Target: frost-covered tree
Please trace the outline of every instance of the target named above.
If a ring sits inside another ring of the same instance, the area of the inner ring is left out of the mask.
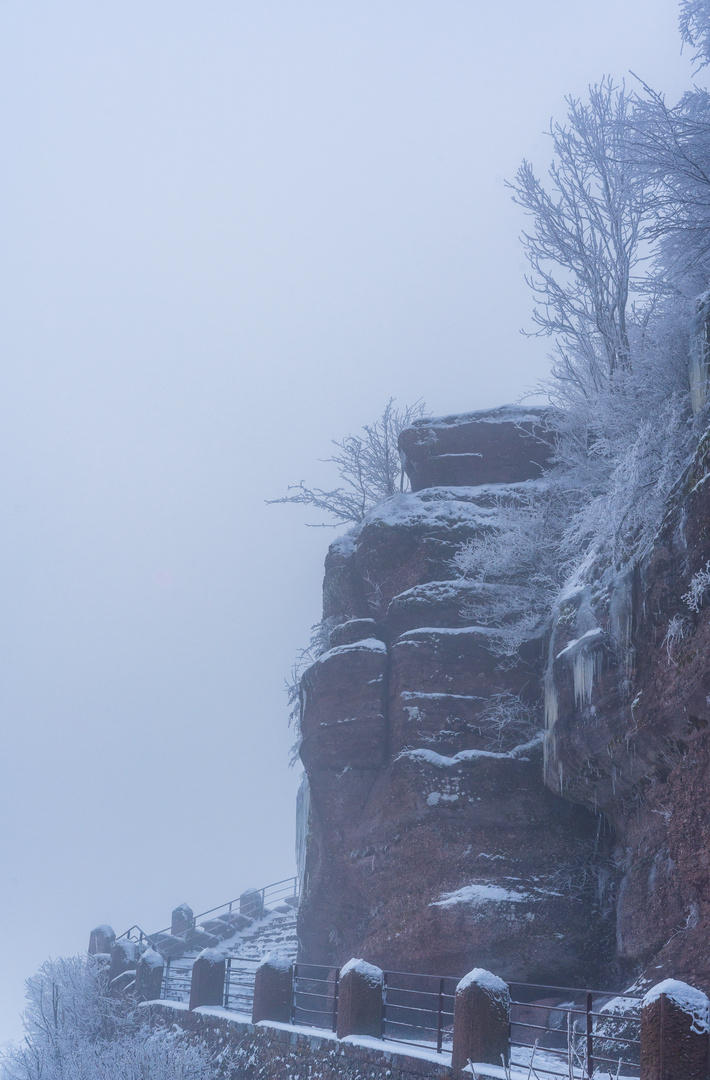
[[[316,523],[315,527],[361,522],[368,511],[384,499],[406,489],[406,479],[402,468],[398,447],[398,438],[402,429],[426,413],[422,401],[397,409],[394,397],[390,398],[379,418],[371,424],[363,425],[363,435],[348,435],[340,441],[332,440],[338,452],[323,460],[334,465],[343,484],[330,490],[308,487],[303,481],[288,488],[292,493],[269,503],[291,503],[310,506],[336,520]]]
[[[608,78],[590,88],[588,101],[567,97],[567,123],[552,122],[550,133],[553,157],[546,183],[537,177],[530,163],[524,160],[510,186],[515,200],[530,216],[531,228],[523,232],[522,241],[532,270],[528,280],[536,301],[533,319],[537,334],[554,337],[553,378],[560,384],[570,384],[574,391],[592,396],[609,384],[618,371],[629,367],[631,347],[628,322],[634,275],[642,256],[641,246],[649,225],[644,174],[622,153],[633,101],[625,90]]]
[[[710,3],[706,0],[681,0],[679,25],[683,42],[698,50],[693,58],[700,68],[710,63]]]
[[[221,1062],[211,1057],[203,1047],[191,1044],[185,1033],[150,1029],[143,1020],[141,1010],[133,1010],[130,999],[108,996],[107,965],[99,957],[81,956],[46,962],[27,983],[27,1005],[24,1017],[25,1037],[20,1045],[6,1048],[0,1060],[0,1077],[4,1080],[216,1080],[228,1066],[226,1055]]]
[[[607,79],[590,89],[588,100],[568,99],[567,123],[551,125],[553,161],[545,184],[524,162],[513,185],[514,198],[529,213],[532,226],[522,237],[533,272],[529,280],[536,300],[534,319],[537,330],[555,339],[551,376],[543,386],[556,406],[556,478],[566,498],[565,527],[561,535],[560,557],[569,566],[591,551],[613,562],[634,561],[646,550],[660,522],[669,493],[686,460],[693,438],[688,377],[691,305],[677,273],[673,281],[667,263],[669,229],[664,224],[661,193],[666,164],[658,163],[658,174],[649,166],[650,154],[639,153],[642,129],[650,146],[649,105]]]

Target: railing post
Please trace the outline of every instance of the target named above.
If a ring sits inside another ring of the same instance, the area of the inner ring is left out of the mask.
[[[131,986],[135,986],[137,955],[137,943],[125,938],[115,941],[111,948],[109,974],[109,992],[113,995],[120,994],[128,990]]]
[[[592,1080],[594,1068],[593,1041],[593,1019],[592,1015],[593,1009],[593,996],[591,992],[587,992],[586,997],[586,1047],[587,1071],[589,1080]]]
[[[339,1038],[343,1038],[349,1035],[367,1035],[377,1038],[381,1038],[382,1018],[382,1002],[384,979],[383,970],[360,959],[352,959],[341,969],[338,986],[338,1010],[336,1031]]]
[[[90,955],[109,954],[116,939],[116,935],[112,928],[106,923],[96,927],[91,931],[89,941],[88,952]]]
[[[485,969],[474,969],[459,982],[455,991],[452,1060],[452,1068],[462,1070],[469,1062],[496,1065],[503,1061],[507,1066],[509,1059],[509,1032],[510,998],[509,988],[505,982]]]
[[[641,1080],[707,1080],[709,1043],[710,1001],[705,993],[683,982],[668,979],[650,988],[643,1000],[641,1018]]]
[[[272,955],[262,960],[255,972],[254,994],[252,1014],[252,1023],[256,1024],[262,1020],[275,1021],[283,1023],[290,1023],[294,967],[289,957]]]
[[[220,1006],[223,1001],[226,965],[225,956],[215,949],[205,949],[198,955],[192,966],[189,1008],[191,1011],[200,1006]]]
[[[194,922],[193,911],[185,902],[174,909],[171,916],[171,935],[178,936],[192,929]]]
[[[163,981],[164,961],[162,955],[150,947],[139,957],[136,969],[136,995],[138,1001],[153,1001],[160,998]]]
[[[437,1028],[437,1052],[442,1052],[443,1042],[443,1007],[444,987],[445,983],[443,977],[439,981],[438,1007]]]
[[[381,1039],[385,1041],[386,1035],[386,1015],[387,1001],[388,979],[388,974],[385,970],[383,974],[382,1001]]]
[[[253,919],[261,918],[263,911],[263,890],[259,890],[251,888],[244,891],[239,897],[240,907],[240,914]]]

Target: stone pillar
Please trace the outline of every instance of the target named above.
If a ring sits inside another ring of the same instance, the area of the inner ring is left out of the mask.
[[[224,990],[226,967],[225,955],[215,949],[208,948],[202,951],[195,960],[192,969],[189,1009],[193,1010],[200,1006],[222,1006],[224,1001]]]
[[[135,975],[137,956],[137,943],[123,937],[112,945],[110,953],[109,988],[111,994],[118,994],[131,988],[135,981]]]
[[[241,894],[239,899],[240,905],[240,914],[253,919],[257,919],[262,917],[264,910],[264,904],[262,892],[254,887],[246,890]]]
[[[188,904],[184,903],[175,908],[172,913],[171,924],[171,931],[172,935],[180,935],[192,928],[194,920],[193,912]]]
[[[88,951],[89,955],[106,954],[110,954],[113,945],[116,937],[112,927],[106,924],[103,924],[96,927],[91,931],[90,935]]]
[[[384,975],[380,968],[365,962],[361,959],[351,959],[340,971],[338,994],[337,1037],[341,1038],[352,1034],[382,1038],[382,1022]]]
[[[255,976],[252,1023],[267,1020],[289,1023],[291,1018],[291,1009],[293,974],[293,965],[290,959],[284,956],[273,955],[265,957],[256,970]]]
[[[509,1027],[510,997],[508,985],[501,979],[484,969],[475,968],[457,984],[455,995],[452,1061],[453,1069],[464,1069],[469,1062],[500,1066],[503,1058],[507,1066],[509,1058]]]
[[[164,967],[164,960],[161,954],[149,947],[138,960],[136,971],[136,993],[138,1001],[151,1001],[158,1000],[161,996]]]
[[[709,1038],[708,1034],[710,1003],[705,993],[683,982],[669,979],[653,986],[644,997],[641,1016],[641,1080],[707,1080],[709,1074],[708,1067]]]

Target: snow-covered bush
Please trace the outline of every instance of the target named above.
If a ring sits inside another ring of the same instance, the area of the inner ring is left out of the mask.
[[[496,588],[483,592],[480,599],[472,598],[463,606],[462,615],[472,621],[498,628],[499,633],[491,641],[492,650],[503,656],[513,657],[524,642],[538,636],[543,630],[552,604],[561,585],[559,552],[564,500],[558,487],[539,484],[528,488],[504,489],[497,498],[492,529],[485,535],[465,542],[454,557],[453,566],[463,579],[474,583],[493,584]]]
[[[669,666],[672,663],[677,665],[673,657],[674,649],[684,640],[689,636],[690,630],[690,625],[689,621],[686,617],[676,614],[669,622],[666,634],[662,643],[666,646]]]
[[[704,602],[710,590],[710,561],[708,561],[705,566],[695,573],[690,580],[688,591],[684,594],[682,598],[691,611],[698,613]]]
[[[147,1028],[142,1009],[134,1009],[130,997],[109,997],[107,967],[104,960],[89,955],[46,961],[35,976],[27,980],[27,1005],[24,1018],[26,1036],[20,1045],[6,1048],[0,1060],[0,1077],[4,1080],[216,1080],[229,1065],[225,1054],[220,1061],[201,1046],[191,1044],[185,1033]]]

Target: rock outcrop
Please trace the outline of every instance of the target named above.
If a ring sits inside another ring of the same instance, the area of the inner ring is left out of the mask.
[[[402,434],[403,459],[414,491],[385,500],[356,528],[330,545],[324,579],[324,623],[331,628],[330,647],[305,674],[302,683],[302,757],[310,785],[305,881],[299,914],[300,959],[338,965],[357,955],[384,968],[459,974],[479,965],[510,979],[575,985],[600,979],[614,961],[614,924],[610,917],[611,835],[591,799],[571,801],[567,789],[552,791],[543,782],[542,678],[546,659],[540,642],[510,662],[496,655],[496,621],[487,617],[497,587],[465,582],[451,566],[460,543],[494,529],[500,497],[534,499],[549,452],[543,411],[509,408],[436,420],[420,420]]]

